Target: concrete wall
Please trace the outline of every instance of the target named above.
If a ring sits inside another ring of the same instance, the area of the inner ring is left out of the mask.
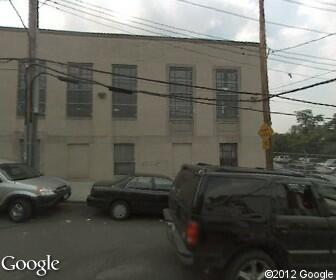
[[[66,84],[52,78],[47,77],[47,94],[46,117],[39,120],[39,136],[41,143],[41,169],[46,174],[68,177],[77,171],[71,166],[78,161],[78,168],[89,169],[86,179],[107,179],[113,177],[113,143],[135,143],[136,171],[155,172],[174,176],[181,158],[180,153],[186,156],[186,160],[195,163],[200,162],[219,163],[219,143],[238,143],[238,161],[241,166],[260,167],[264,166],[264,156],[257,131],[262,123],[262,113],[239,110],[239,121],[217,123],[215,107],[195,103],[192,122],[170,122],[168,116],[168,99],[138,94],[138,111],[137,118],[133,120],[112,119],[112,102],[111,93],[101,86],[93,86],[93,119],[71,119],[66,116]],[[118,35],[47,31],[41,31],[38,37],[39,42],[38,57],[64,62],[82,62],[93,63],[94,68],[108,71],[112,70],[111,64],[137,64],[138,76],[161,80],[167,80],[169,66],[174,65],[192,66],[194,70],[194,84],[215,87],[214,72],[216,68],[234,68],[240,71],[240,91],[260,92],[260,79],[258,67],[258,57],[243,56],[226,50],[237,52],[237,46],[257,50],[257,45],[232,42],[212,42],[208,40],[187,40],[155,39],[151,37]],[[19,140],[23,138],[23,118],[16,116],[17,82],[17,62],[11,62],[2,67],[15,69],[11,71],[0,71],[0,158],[18,159],[19,154]],[[25,57],[27,43],[26,33],[19,29],[0,28],[0,57]],[[168,86],[138,80],[138,89],[164,93],[168,93]],[[111,84],[112,76],[94,73],[94,79],[107,84]],[[193,93],[197,96],[216,98],[215,92],[198,90]],[[245,103],[241,106],[261,109],[261,103]],[[80,151],[84,153],[83,160],[71,158]],[[64,72],[68,69],[47,63],[52,67]],[[106,93],[106,98],[102,99],[97,95],[101,92]],[[242,94],[241,99],[250,98]]]

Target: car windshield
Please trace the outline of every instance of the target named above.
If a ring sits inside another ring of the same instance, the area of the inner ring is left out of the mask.
[[[22,164],[2,164],[1,166],[0,164],[0,169],[8,179],[16,181],[16,180],[20,180],[38,177],[42,175],[36,170],[26,165]]]

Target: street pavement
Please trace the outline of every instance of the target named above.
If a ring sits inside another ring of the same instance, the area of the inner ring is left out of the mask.
[[[183,266],[178,260],[174,250],[169,243],[166,236],[165,226],[160,217],[135,217],[123,222],[113,221],[106,215],[98,210],[89,208],[83,203],[75,203],[67,202],[45,212],[37,215],[30,221],[23,224],[14,224],[9,221],[5,214],[0,214],[0,258],[10,255],[18,259],[31,260],[42,260],[49,254],[54,259],[60,260],[60,270],[56,272],[49,272],[46,277],[37,277],[34,273],[25,271],[13,272],[6,272],[0,268],[0,280],[33,280],[37,279],[64,280],[124,280],[129,279],[136,280],[177,280],[200,279],[199,274],[191,269]]]

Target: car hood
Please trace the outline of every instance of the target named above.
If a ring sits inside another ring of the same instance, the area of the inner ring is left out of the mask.
[[[28,185],[31,185],[39,187],[45,187],[50,189],[53,190],[57,189],[57,188],[68,184],[67,183],[66,181],[56,177],[42,176],[34,178],[33,178],[16,181],[16,183]]]

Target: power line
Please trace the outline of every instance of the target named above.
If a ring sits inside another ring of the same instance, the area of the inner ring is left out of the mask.
[[[74,65],[75,68],[86,70],[103,74],[125,77],[126,78],[142,80],[149,82],[170,85],[176,85],[205,90],[219,92],[227,92],[252,95],[262,95],[261,93],[251,92],[245,92],[226,90],[218,89],[204,86],[194,85],[189,85],[178,83],[168,82],[166,81],[147,78],[135,76],[131,76],[122,74],[118,74],[111,72],[90,68]],[[275,94],[270,94],[270,98],[276,97],[297,102],[329,107],[336,107],[336,105],[323,103],[319,103],[305,100],[286,97],[282,96],[282,95],[294,92],[296,92],[315,87],[321,85],[330,83],[336,80],[335,78],[320,83],[312,84],[311,85]],[[52,60],[39,58],[38,60],[58,65],[63,67],[68,66],[68,64]],[[38,65],[52,71],[54,71],[60,74],[67,74],[50,67],[43,65]],[[196,100],[216,101],[217,99],[197,97],[192,97]],[[0,58],[0,61],[16,60],[18,61],[23,59],[21,58]],[[257,100],[250,100],[249,102],[253,103],[262,101],[263,99]],[[104,83],[94,82],[98,85],[106,86]],[[66,75],[71,76],[75,79],[75,76],[68,74]]]
[[[287,47],[279,49],[273,49],[272,52],[273,53],[284,51],[296,48],[310,44],[324,39],[332,36],[336,35],[336,33],[331,33],[329,34],[328,34],[319,38],[314,39],[300,43]]]
[[[303,79],[295,82],[289,83],[285,85],[281,85],[273,88],[270,90],[275,90],[280,88],[287,87],[291,85],[292,85],[304,82],[308,80],[309,80],[319,77],[332,73],[336,72],[336,70],[331,70],[333,71],[328,71],[328,72],[316,75],[309,78]]]
[[[231,15],[236,17],[243,18],[249,20],[258,22],[260,20],[259,19],[229,11],[206,5],[194,2],[187,0],[175,0],[177,1],[194,6],[214,11]],[[266,21],[267,24],[279,26],[294,29],[307,31],[315,33],[324,34],[328,34],[328,32],[326,32],[319,30],[296,26],[283,23],[276,22],[270,21]]]
[[[328,8],[321,7],[312,5],[298,1],[292,0],[281,0],[283,1],[294,4],[303,6],[308,7],[310,8],[319,10],[329,12],[336,12],[336,10],[335,10]]]
[[[75,67],[84,69],[86,70],[102,72],[105,74],[107,74],[124,77],[143,80],[151,82],[171,85],[175,85],[184,86],[192,88],[207,90],[218,92],[230,92],[242,94],[255,95],[262,95],[261,93],[251,92],[244,92],[225,90],[195,85],[187,85],[178,83],[174,83],[161,80],[150,79],[141,77],[137,77],[120,74],[115,73],[82,67]],[[303,87],[290,90],[275,94],[270,94],[270,98],[276,97],[297,102],[309,104],[336,108],[336,105],[332,104],[322,103],[293,98],[281,96],[283,95],[295,92],[303,91],[304,90],[322,85],[328,84],[336,81],[336,78],[333,79],[330,79],[322,82],[313,84]],[[42,61],[59,64],[64,66],[68,64],[66,64],[50,60],[40,59]],[[250,103],[259,102],[263,100],[263,99],[257,100],[251,100]],[[214,101],[215,99],[204,98],[200,98],[200,100],[210,100]]]
[[[186,50],[187,51],[192,52],[214,58],[241,64],[248,65],[246,66],[257,68],[259,65],[242,62],[238,62],[234,60],[225,58],[218,56],[186,48],[187,47],[178,46],[167,43],[164,43],[172,47]],[[108,21],[112,21],[108,18],[104,17],[81,10],[59,3],[55,1],[51,1],[57,5],[63,7],[82,13]],[[289,72],[277,69],[269,68],[270,71],[294,75],[306,77],[311,77],[311,76],[299,73],[293,72]],[[254,55],[241,53],[230,50],[224,49],[220,47],[212,46],[207,45],[206,47],[210,47],[211,48],[238,54],[243,55],[252,56],[256,56]],[[60,8],[56,7],[46,4],[46,5],[62,11],[62,12],[69,13],[73,15],[78,16],[78,15]],[[146,31],[155,34],[155,35],[166,36],[166,34],[156,32],[152,32],[151,30],[146,29]],[[90,19],[84,18],[87,20],[106,26],[114,28],[113,26],[107,25]],[[284,63],[297,65],[302,67],[302,64],[295,64],[291,62],[281,61]],[[310,68],[320,70],[326,70],[315,67],[311,66],[303,66]],[[139,29],[143,31],[144,29],[136,26],[132,26],[132,28]],[[136,35],[134,33],[124,30],[126,33]],[[124,25],[124,23],[118,22],[120,24]],[[116,23],[118,21],[112,20]],[[170,38],[176,38],[175,36]],[[60,0],[63,1],[65,0]],[[164,42],[159,42],[162,43]]]
[[[23,20],[19,12],[13,3],[12,0],[8,0],[13,9],[18,17],[28,36],[29,39],[30,35],[28,29]]]
[[[271,54],[274,56],[283,58],[287,59],[291,59],[300,61],[309,63],[322,65],[329,66],[335,66],[336,68],[336,64],[334,63],[329,63],[314,61],[303,58],[293,57],[294,56],[289,56],[278,54]]]
[[[282,51],[281,52],[286,54],[299,56],[312,58],[322,60],[331,61],[336,62],[336,59],[334,59],[327,57],[315,56],[315,55],[300,53],[296,52]]]
[[[155,25],[166,27],[173,30],[164,30],[171,33],[187,36],[191,36],[189,34],[181,33],[180,32],[176,33],[176,30],[182,31],[200,36],[207,37],[216,40],[222,40],[231,41],[226,38],[198,32],[189,29],[177,27],[172,25],[165,24],[155,21],[147,19],[142,17],[130,16],[130,17],[141,21],[148,22]],[[94,7],[102,11],[94,10],[110,16],[114,16],[114,14],[119,14],[124,15],[121,13],[105,7],[89,3],[85,1],[81,0],[72,0],[85,5],[91,8],[87,9],[93,9],[90,7]],[[229,49],[225,48],[225,50],[236,54],[252,56],[245,53],[245,52],[249,53],[253,53],[254,55],[259,57],[259,50],[255,50],[246,48],[241,46],[230,46],[236,48],[238,48],[242,51],[237,51],[235,52]],[[296,53],[287,52],[291,55],[307,56],[308,57],[324,60],[336,61],[336,60],[328,58],[314,56]],[[74,2],[66,0],[60,0],[71,4],[75,6]],[[131,20],[131,22],[138,24],[144,24],[137,21]],[[146,25],[144,26],[149,26],[152,28],[157,28],[154,26]],[[224,46],[221,46],[221,49],[224,49]],[[104,12],[109,10],[109,13]],[[80,5],[84,8],[85,6]],[[208,47],[213,47],[212,45]],[[292,58],[291,56],[287,58]],[[310,63],[315,63],[314,61]],[[194,38],[196,37],[191,37]]]
[[[305,90],[311,88],[332,83],[336,81],[336,78],[334,78],[321,82],[317,83],[302,87],[290,90],[285,91],[275,94],[272,95],[271,98],[276,97],[278,97],[287,94],[291,93]],[[325,104],[325,106],[334,107],[336,108],[336,105],[330,104]],[[317,102],[316,105],[318,104]],[[311,102],[310,104],[312,104]]]

